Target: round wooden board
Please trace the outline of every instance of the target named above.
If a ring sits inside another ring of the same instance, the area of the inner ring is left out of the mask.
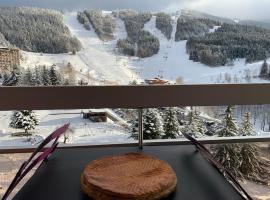
[[[168,163],[151,156],[140,153],[129,153],[129,154],[107,157],[92,161],[84,170],[81,176],[81,188],[88,196],[96,200],[110,200],[114,199],[121,200],[154,200],[166,197],[176,189],[177,179],[175,172]]]

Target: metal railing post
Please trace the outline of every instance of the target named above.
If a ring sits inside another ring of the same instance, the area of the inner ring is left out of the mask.
[[[144,109],[140,108],[138,110],[138,143],[139,149],[143,149],[143,110]]]

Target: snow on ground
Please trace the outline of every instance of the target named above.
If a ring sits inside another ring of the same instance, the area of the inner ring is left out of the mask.
[[[177,17],[174,18],[173,27],[173,31],[171,40],[167,40],[167,39],[155,26],[156,17],[154,16],[147,24],[146,22],[144,29],[150,32],[159,38],[160,42],[160,49],[159,53],[149,58],[145,58],[141,59],[137,58],[133,58],[132,64],[135,68],[139,75],[144,78],[151,78],[161,76],[166,79],[174,81],[176,78],[181,77],[184,79],[185,84],[200,84],[223,83],[228,83],[225,81],[226,77],[231,77],[231,83],[235,82],[240,83],[245,83],[247,82],[245,78],[246,73],[249,73],[253,76],[257,76],[259,72],[262,62],[259,62],[251,64],[245,64],[244,59],[242,59],[235,61],[234,66],[213,67],[209,67],[203,64],[189,60],[189,56],[186,52],[186,41],[175,42],[174,38],[176,30],[176,21]],[[258,83],[265,82],[270,82],[257,78],[253,78],[249,81]],[[219,27],[215,27],[209,31],[213,31]]]
[[[213,28],[209,30],[209,33],[213,33],[222,26],[214,26]]]
[[[66,53],[67,54],[47,54],[41,53],[27,52],[23,51],[21,52],[23,59],[21,63],[21,66],[25,68],[29,67],[42,66],[40,65],[50,66],[55,65],[59,67],[60,69],[66,67],[70,62],[72,66],[73,66],[78,80],[82,79],[87,80],[92,84],[97,84],[102,81],[101,80],[103,77],[94,70],[90,68],[83,62],[79,56]],[[89,76],[89,81],[88,79]]]
[[[66,123],[70,123],[70,129],[67,133],[68,138],[67,143],[73,143],[71,144],[82,143],[87,143],[95,145],[99,144],[122,143],[135,141],[131,137],[127,130],[122,126],[109,120],[105,123],[94,123],[87,119],[83,119],[81,115],[81,110],[52,110],[50,111],[36,111],[40,122],[39,124],[33,132],[33,137],[29,138],[25,137],[19,137],[11,136],[11,133],[22,132],[22,130],[14,129],[9,127],[11,112],[0,112],[0,117],[1,121],[0,128],[0,146],[17,146],[32,145],[36,144],[42,140],[58,127]],[[63,142],[63,137],[59,139]],[[118,115],[114,114],[116,117]]]

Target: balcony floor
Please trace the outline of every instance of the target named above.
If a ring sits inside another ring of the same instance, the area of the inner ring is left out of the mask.
[[[43,163],[26,185],[20,190],[14,198],[14,200],[37,200],[63,200],[84,200],[89,199],[80,191],[80,175],[84,168],[90,161],[104,156],[128,153],[129,152],[141,152],[137,147],[107,147],[105,148],[71,149],[65,149],[57,150],[49,159],[48,163]],[[192,146],[148,146],[143,148],[142,152],[155,156],[168,162],[177,173],[178,183],[176,192],[166,199],[187,200],[238,200],[243,199],[235,190],[207,161],[203,159],[199,153],[195,152],[195,148]]]

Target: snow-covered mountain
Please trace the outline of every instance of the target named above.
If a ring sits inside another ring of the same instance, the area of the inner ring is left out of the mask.
[[[25,67],[43,65],[57,65],[59,68],[64,67],[70,62],[75,69],[78,78],[88,80],[89,84],[127,84],[134,80],[141,81],[147,78],[153,78],[158,76],[173,81],[179,78],[183,80],[185,84],[216,83],[235,83],[258,82],[269,82],[266,80],[259,79],[258,76],[263,61],[246,64],[245,59],[236,59],[233,65],[229,66],[224,66],[213,68],[201,63],[190,60],[189,55],[186,51],[186,40],[175,42],[175,34],[177,27],[177,21],[181,13],[180,11],[171,15],[173,29],[171,38],[167,39],[156,26],[156,17],[154,13],[149,21],[145,23],[143,30],[147,31],[159,39],[160,47],[158,53],[150,57],[144,58],[122,55],[117,51],[116,44],[119,39],[126,39],[127,33],[124,22],[118,17],[113,16],[112,12],[104,11],[103,16],[110,15],[115,18],[116,26],[114,33],[114,39],[109,41],[102,41],[98,36],[91,24],[90,30],[86,30],[78,21],[76,12],[66,12],[64,15],[64,23],[69,29],[72,35],[76,37],[82,44],[82,49],[74,55],[68,53],[62,54],[51,54],[27,52],[23,51],[22,54],[23,55],[22,66]],[[215,32],[219,26],[208,29],[211,33]],[[193,14],[186,11],[183,13],[189,16]],[[221,19],[226,20],[223,18],[211,18],[216,19]],[[198,17],[198,13],[196,13],[195,17]],[[209,15],[203,15],[205,18]]]

